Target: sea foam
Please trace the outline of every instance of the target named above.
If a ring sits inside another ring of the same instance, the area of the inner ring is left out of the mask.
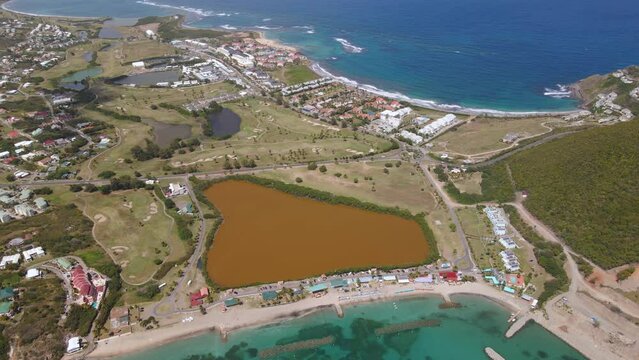
[[[364,48],[356,46],[351,43],[347,40],[342,38],[334,38],[334,40],[341,44],[343,47],[345,51],[352,53],[361,53],[364,49]]]
[[[182,6],[176,6],[165,4],[158,3],[146,0],[139,0],[135,2],[143,5],[179,10],[195,14],[199,16],[206,17],[211,17],[216,16],[223,17],[230,16],[232,15],[227,13],[221,12],[223,13],[217,13],[213,11],[210,11],[197,8]]]

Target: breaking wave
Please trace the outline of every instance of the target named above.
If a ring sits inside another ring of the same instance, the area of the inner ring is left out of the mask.
[[[334,40],[341,44],[345,51],[352,53],[361,53],[364,49],[364,48],[356,46],[352,44],[347,40],[342,38],[334,38]]]
[[[223,13],[217,13],[213,11],[204,10],[202,9],[183,6],[176,6],[165,4],[157,3],[152,1],[144,0],[139,0],[135,2],[143,5],[165,8],[179,10],[195,14],[199,16],[206,17],[210,17],[217,16],[222,17],[231,16],[231,14],[222,12]]]

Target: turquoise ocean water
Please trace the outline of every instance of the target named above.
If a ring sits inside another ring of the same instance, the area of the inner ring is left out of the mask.
[[[168,360],[257,359],[259,351],[278,345],[331,336],[336,340],[332,344],[313,349],[280,354],[276,359],[360,359],[364,360],[387,359],[440,360],[464,360],[487,359],[483,349],[490,346],[509,360],[557,359],[561,360],[585,359],[582,355],[538,325],[531,322],[510,340],[504,336],[508,326],[507,320],[510,314],[502,307],[485,298],[467,295],[459,295],[452,298],[464,306],[454,309],[439,309],[441,298],[435,297],[409,299],[393,302],[368,303],[345,308],[344,318],[338,318],[333,310],[322,311],[302,318],[264,327],[233,332],[229,336],[227,342],[222,342],[218,334],[205,334],[137,354],[123,357],[117,360],[142,360],[159,359]],[[379,336],[375,334],[375,330],[387,325],[400,324],[420,320],[436,320],[440,325],[396,332]]]
[[[296,46],[330,72],[389,92],[400,93],[410,97],[475,108],[524,111],[573,109],[578,105],[575,100],[554,98],[542,95],[546,88],[555,88],[557,84],[568,84],[595,73],[604,73],[639,62],[639,2],[632,0],[603,1],[599,0],[396,0],[116,0],[13,0],[7,7],[20,11],[57,15],[135,17],[181,13],[188,15],[190,25],[202,27],[248,28],[266,31],[268,36]]]

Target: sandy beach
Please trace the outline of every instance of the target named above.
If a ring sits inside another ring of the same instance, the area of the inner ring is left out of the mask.
[[[272,39],[268,39],[265,35],[265,33],[260,31],[261,32],[254,32],[259,35],[256,37],[256,41],[264,45],[284,50],[289,51],[297,52],[299,50],[297,48],[287,45],[281,43],[277,41]]]
[[[294,318],[302,317],[322,309],[333,308],[338,312],[349,312],[348,305],[373,301],[383,301],[420,296],[437,296],[447,300],[454,294],[467,294],[486,297],[500,304],[525,321],[530,320],[537,322],[591,359],[623,359],[628,357],[611,352],[604,338],[588,329],[588,323],[583,323],[584,327],[570,325],[570,331],[565,331],[567,324],[575,321],[565,319],[558,315],[545,319],[541,311],[531,312],[527,301],[498,290],[486,284],[480,283],[465,283],[457,285],[442,284],[428,287],[416,284],[404,285],[385,285],[374,296],[356,297],[357,292],[345,293],[333,291],[319,298],[309,297],[296,303],[265,308],[250,308],[246,305],[231,308],[226,312],[222,312],[222,304],[209,307],[207,315],[201,315],[199,311],[182,314],[171,319],[171,323],[156,329],[101,340],[95,351],[87,356],[92,359],[106,359],[140,351],[207,332],[215,331],[223,335],[240,328],[246,328],[281,322]],[[184,323],[180,320],[190,316],[194,318],[191,322]]]

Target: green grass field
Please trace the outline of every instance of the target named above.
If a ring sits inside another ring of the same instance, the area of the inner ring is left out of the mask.
[[[399,167],[389,168],[389,175],[383,172],[386,162],[380,161],[366,163],[355,162],[326,165],[327,173],[322,173],[318,170],[309,170],[305,168],[285,169],[264,172],[260,172],[259,176],[266,177],[292,183],[299,177],[303,180],[302,185],[345,196],[355,197],[360,200],[393,207],[397,206],[409,210],[414,213],[431,211],[434,207],[434,199],[427,190],[428,185],[422,174],[408,163],[404,163]],[[340,173],[340,177],[334,175]],[[367,181],[366,178],[373,178]]]
[[[159,267],[155,260],[169,260],[178,258],[184,254],[185,248],[183,242],[178,239],[172,218],[164,214],[164,205],[148,191],[138,190],[120,192],[104,195],[97,193],[88,193],[64,194],[69,200],[75,202],[94,223],[94,234],[97,241],[103,245],[114,259],[122,268],[122,279],[129,283],[138,284],[148,281]],[[89,250],[80,255],[90,261],[97,255]]]
[[[446,151],[461,154],[470,155],[503,149],[510,145],[501,141],[504,136],[509,133],[525,133],[529,136],[543,133],[549,130],[541,124],[560,122],[559,118],[530,118],[512,119],[490,118],[477,118],[444,134],[433,141],[434,146],[433,151]]]
[[[291,85],[301,83],[312,80],[317,79],[319,76],[311,70],[308,66],[304,65],[290,65],[285,67],[271,72],[272,76],[288,85]]]

